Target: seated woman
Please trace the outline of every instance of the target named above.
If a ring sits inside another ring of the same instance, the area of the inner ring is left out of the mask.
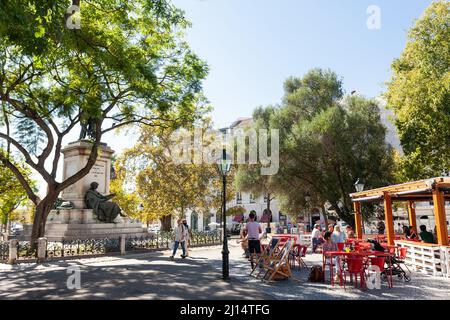
[[[338,247],[336,243],[332,242],[331,239],[332,234],[329,230],[324,234],[323,238],[325,242],[322,245],[323,255],[327,252],[336,251],[338,251]],[[338,269],[337,264],[338,266],[338,262],[337,257],[335,257],[332,262],[333,266],[329,266],[334,268],[334,274],[335,272],[334,281],[339,281]]]
[[[414,229],[414,227],[410,226],[409,227],[409,236],[408,240],[409,239],[415,240],[419,238],[418,237]]]

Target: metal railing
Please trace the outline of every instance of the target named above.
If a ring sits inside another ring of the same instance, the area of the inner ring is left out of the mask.
[[[128,252],[147,250],[164,250],[169,248],[174,239],[174,232],[157,232],[141,237],[127,237],[96,239],[85,239],[54,241],[48,241],[44,238],[39,239],[34,249],[31,248],[30,242],[13,240],[0,242],[0,262],[7,262],[11,259],[12,263],[30,261],[44,261],[48,259],[59,258],[70,258],[114,254],[124,254]],[[221,237],[219,231],[202,232],[194,231],[190,240],[190,246],[203,246],[221,244]],[[17,252],[11,255],[15,256],[10,258],[10,249],[11,245],[16,246]]]
[[[105,254],[109,253],[120,252],[120,239],[113,239],[105,238],[103,239],[87,239],[67,240],[63,240],[59,242],[47,242],[46,254],[46,258],[67,257],[84,256]]]
[[[0,262],[5,262],[8,260],[9,254],[9,242],[7,241],[0,241]]]

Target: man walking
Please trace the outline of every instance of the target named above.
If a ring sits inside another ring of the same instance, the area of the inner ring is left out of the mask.
[[[317,247],[323,243],[322,233],[320,229],[320,225],[319,224],[315,224],[311,235],[312,239],[312,253],[316,253]]]
[[[181,219],[180,218],[177,222],[177,226],[174,231],[174,246],[172,255],[169,259],[174,260],[174,256],[175,256],[179,245],[181,244],[182,252],[181,258],[182,256],[183,260],[186,256],[185,242],[186,240],[186,231]]]
[[[254,267],[254,255],[259,256],[261,253],[260,234],[262,233],[262,229],[259,223],[255,221],[256,215],[253,211],[249,215],[249,220],[246,225],[245,229],[247,233],[248,245],[250,257],[252,268]]]

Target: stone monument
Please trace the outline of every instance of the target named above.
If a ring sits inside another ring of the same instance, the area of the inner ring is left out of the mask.
[[[47,219],[46,230],[45,234],[49,241],[59,241],[63,239],[70,240],[76,239],[117,238],[122,235],[131,236],[144,236],[148,231],[143,227],[141,223],[130,223],[127,217],[117,216],[112,223],[100,221],[93,212],[93,209],[88,209],[85,200],[86,193],[90,188],[92,183],[97,183],[96,191],[105,196],[109,195],[109,188],[111,176],[111,159],[114,151],[105,144],[101,144],[97,160],[95,164],[87,175],[74,184],[65,189],[61,194],[61,198],[66,202],[70,202],[73,208],[60,208],[51,211]],[[65,180],[83,168],[86,164],[93,144],[85,139],[71,143],[62,150],[64,156],[63,171],[63,179]],[[31,235],[31,230],[24,230],[25,237]]]

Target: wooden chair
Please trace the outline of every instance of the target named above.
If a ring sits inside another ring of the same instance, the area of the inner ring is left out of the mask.
[[[260,279],[262,273],[266,274],[266,270],[262,267],[267,264],[271,258],[276,258],[279,254],[281,250],[278,245],[280,238],[272,238],[268,246],[265,247],[260,256],[255,258],[252,253],[251,259],[255,259],[252,261],[252,270],[249,276],[253,276]],[[263,274],[262,278],[265,276]]]
[[[289,256],[293,248],[294,243],[291,239],[287,241],[282,249],[276,257],[270,257],[267,262],[263,267],[266,271],[265,275],[262,279],[269,281],[273,281],[277,276],[283,278],[291,278],[292,274],[289,261]]]

